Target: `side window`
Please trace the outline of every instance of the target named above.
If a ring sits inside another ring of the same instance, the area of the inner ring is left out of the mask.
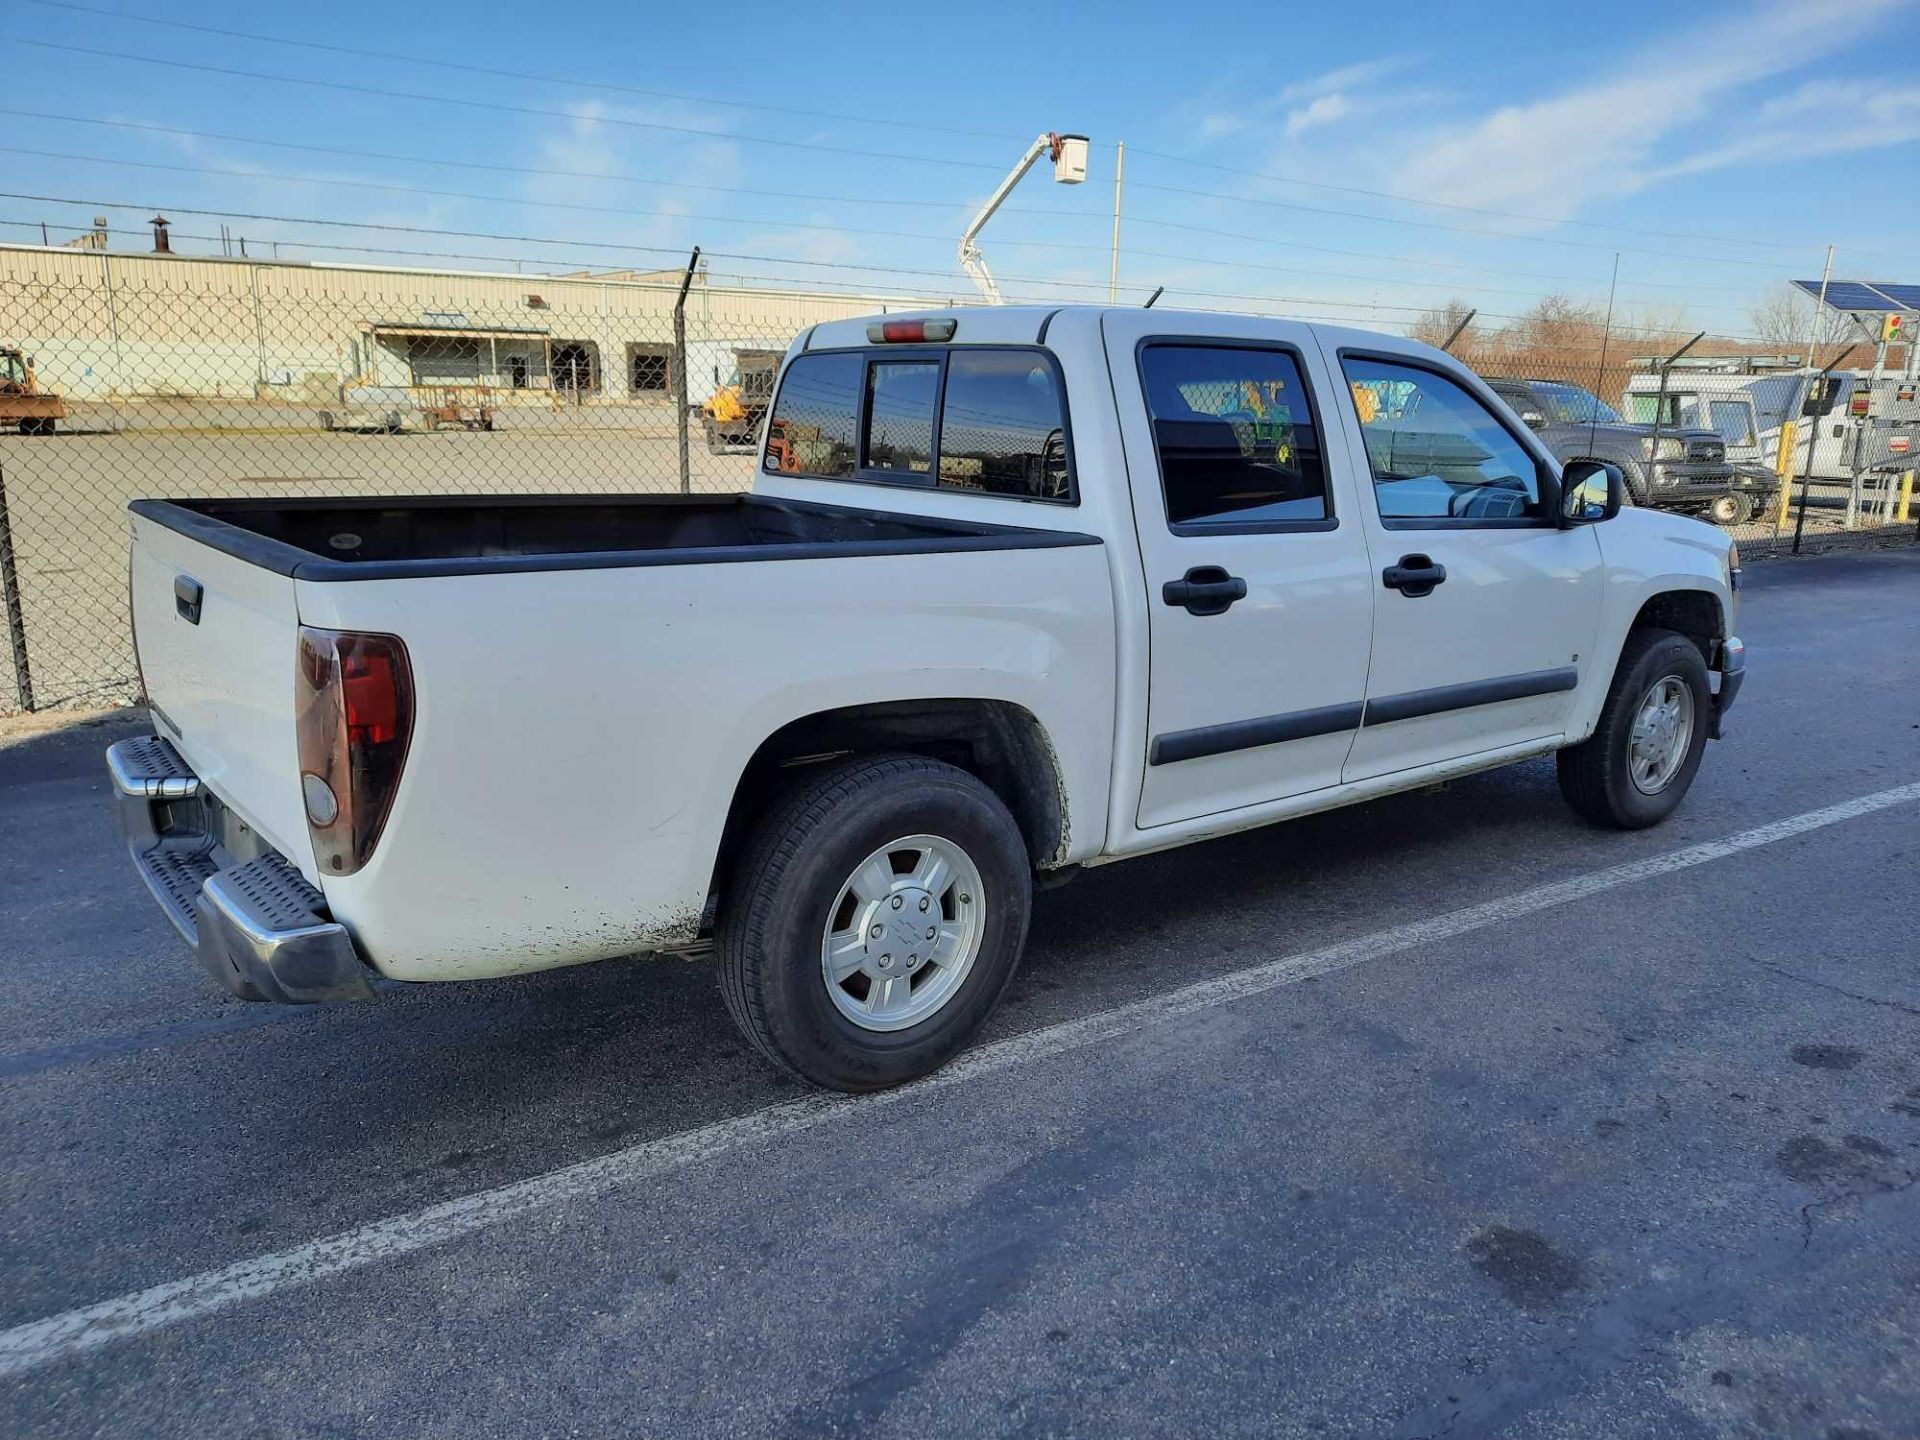
[[[1064,500],[1071,496],[1062,396],[1053,368],[1040,352],[954,349],[949,358],[941,414],[938,478],[940,488],[971,490],[1026,499]]]
[[[1155,344],[1143,350],[1140,363],[1170,524],[1261,524],[1323,521],[1330,518],[1326,476],[1317,428],[1306,386],[1292,355],[1284,351],[1221,345]]]
[[[868,371],[868,422],[864,448],[866,468],[924,474],[930,471],[934,445],[934,411],[941,364],[937,360],[873,361]]]
[[[1479,400],[1447,376],[1414,367],[1354,357],[1343,362],[1362,430],[1382,519],[1514,520],[1544,516],[1538,471],[1534,458]]]
[[[855,476],[856,437],[865,359],[858,353],[823,353],[796,357],[786,371],[769,424],[764,468],[771,471],[837,478]]]

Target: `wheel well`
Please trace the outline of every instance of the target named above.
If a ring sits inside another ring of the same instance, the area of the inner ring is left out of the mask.
[[[1043,727],[1030,712],[1009,702],[958,698],[860,705],[810,715],[783,726],[761,744],[742,772],[727,816],[715,870],[713,892],[720,893],[754,821],[776,792],[804,768],[863,754],[907,751],[943,760],[971,772],[996,793],[1012,812],[1037,869],[1059,866],[1068,841],[1066,804],[1055,755]]]
[[[1707,591],[1682,590],[1656,595],[1643,604],[1629,629],[1660,628],[1675,631],[1693,640],[1711,665],[1720,641],[1725,638],[1725,628],[1718,598]]]

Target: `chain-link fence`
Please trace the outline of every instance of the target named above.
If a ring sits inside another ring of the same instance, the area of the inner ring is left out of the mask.
[[[4,589],[9,683],[0,679],[0,712],[115,704],[137,693],[126,603],[127,502],[137,497],[563,492],[724,492],[751,485],[753,443],[781,353],[811,323],[924,303],[907,296],[825,294],[713,283],[703,270],[522,276],[0,247],[0,589]],[[1595,333],[1572,340],[1512,331],[1457,334],[1452,351],[1487,377],[1560,456],[1620,462],[1639,503],[1687,511],[1728,527],[1750,554],[1914,538],[1920,503],[1897,454],[1863,447],[1865,416],[1801,417],[1805,375],[1708,375],[1649,364],[1647,337]]]
[[[722,492],[751,485],[753,437],[769,400],[776,365],[797,332],[821,320],[902,307],[906,300],[717,286],[700,270],[567,278],[430,274],[114,255],[49,256],[38,253],[32,275],[0,275],[0,346],[13,351],[15,416],[0,410],[0,546],[8,611],[9,684],[0,680],[0,711],[119,704],[138,690],[126,607],[127,502],[136,498],[529,492]]]

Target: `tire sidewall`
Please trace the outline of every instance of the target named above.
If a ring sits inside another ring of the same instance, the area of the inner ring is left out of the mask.
[[[1623,677],[1610,703],[1616,712],[1609,730],[1605,775],[1610,796],[1623,817],[1636,826],[1652,824],[1672,813],[1687,793],[1703,758],[1713,700],[1704,657],[1692,642],[1675,634],[1650,647]],[[1670,674],[1678,676],[1691,689],[1693,702],[1693,730],[1686,758],[1677,773],[1657,795],[1646,795],[1632,782],[1629,763],[1633,717],[1652,684]]]
[[[1025,847],[1016,824],[996,796],[963,772],[912,775],[909,783],[888,785],[851,797],[801,847],[767,895],[758,898],[760,936],[764,936],[764,998],[769,1026],[784,1039],[789,1062],[835,1088],[866,1089],[892,1085],[932,1070],[965,1045],[995,1007],[1017,969],[1029,922],[1031,883]],[[863,1030],[839,1012],[827,990],[819,952],[830,908],[858,864],[880,846],[912,834],[936,835],[962,847],[980,873],[986,917],[976,957],[959,991],[938,1012],[913,1027],[889,1032]]]

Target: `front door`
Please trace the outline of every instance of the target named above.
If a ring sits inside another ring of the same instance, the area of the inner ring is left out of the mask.
[[[1336,409],[1356,455],[1365,455],[1373,492],[1362,504],[1374,559],[1375,613],[1366,716],[1343,771],[1351,782],[1559,736],[1567,730],[1578,684],[1593,663],[1601,601],[1602,565],[1593,526],[1559,529],[1555,516],[1554,461],[1508,426],[1476,392],[1470,379],[1439,366],[1340,349],[1325,358],[1343,374]]]
[[[1148,749],[1137,821],[1143,829],[1335,786],[1360,720],[1375,596],[1343,442],[1329,458],[1321,421],[1334,382],[1307,329],[1220,317],[1204,338],[1168,333],[1165,321],[1146,311],[1107,313],[1103,327],[1117,394],[1147,596],[1149,643]]]

